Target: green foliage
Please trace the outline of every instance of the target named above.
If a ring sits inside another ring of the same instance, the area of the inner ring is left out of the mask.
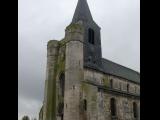
[[[30,120],[30,118],[26,115],[22,117],[22,120]]]

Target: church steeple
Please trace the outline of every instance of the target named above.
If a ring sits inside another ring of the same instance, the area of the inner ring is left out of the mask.
[[[78,0],[77,6],[72,20],[72,23],[74,23],[80,20],[81,20],[85,22],[89,22],[93,21],[93,19],[88,5],[87,0]]]
[[[92,68],[97,69],[101,68],[101,60],[102,56],[101,49],[101,42],[100,31],[100,27],[95,23],[93,19],[88,5],[87,0],[78,0],[77,6],[72,20],[71,24],[78,23],[76,22],[82,21],[83,27],[84,27],[83,40],[84,45],[83,49],[84,57],[84,66]]]

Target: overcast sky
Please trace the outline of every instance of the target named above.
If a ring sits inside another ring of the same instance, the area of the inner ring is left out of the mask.
[[[72,19],[76,5],[78,0],[18,0],[19,3],[18,8],[18,40],[19,42],[18,49],[19,60],[18,64],[19,72],[18,87],[19,90],[18,95],[18,115],[20,119],[25,114],[31,117],[38,117],[38,113],[42,105],[44,93],[44,86],[46,67],[46,54],[47,42],[52,39],[61,40],[64,36],[64,31],[66,26],[69,25]],[[96,22],[101,28],[102,52],[103,57],[125,66],[133,69],[140,72],[140,0],[87,0],[92,14],[93,18]]]

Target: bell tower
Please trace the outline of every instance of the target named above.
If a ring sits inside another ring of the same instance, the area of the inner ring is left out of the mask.
[[[72,21],[72,23],[82,22],[84,27],[84,51],[83,49],[84,55],[84,65],[85,67],[89,67],[95,69],[101,69],[101,60],[102,56],[101,49],[101,39],[100,30],[101,28],[95,23],[93,19],[88,5],[87,0],[78,0],[78,2]]]
[[[78,2],[72,21],[70,25],[66,27],[65,32],[65,36],[61,41],[55,40],[49,40],[47,47],[47,67],[45,85],[44,99],[42,109],[40,115],[40,120],[84,120],[83,116],[84,112],[87,108],[85,106],[83,110],[82,104],[86,105],[87,103],[82,95],[83,91],[82,90],[82,82],[84,79],[84,67],[88,67],[94,69],[102,69],[101,57],[102,59],[101,49],[100,27],[95,23],[93,19],[86,0],[78,0]]]

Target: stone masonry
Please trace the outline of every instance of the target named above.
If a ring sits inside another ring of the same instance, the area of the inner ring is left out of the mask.
[[[92,17],[86,0],[78,0],[77,8],[72,21],[70,25],[66,27],[65,33],[65,37],[60,41],[56,40],[49,40],[47,47],[47,64],[46,73],[45,88],[43,105],[40,111],[39,116],[39,120],[140,120],[140,74],[135,71],[105,59],[101,55],[100,27],[94,22]]]

